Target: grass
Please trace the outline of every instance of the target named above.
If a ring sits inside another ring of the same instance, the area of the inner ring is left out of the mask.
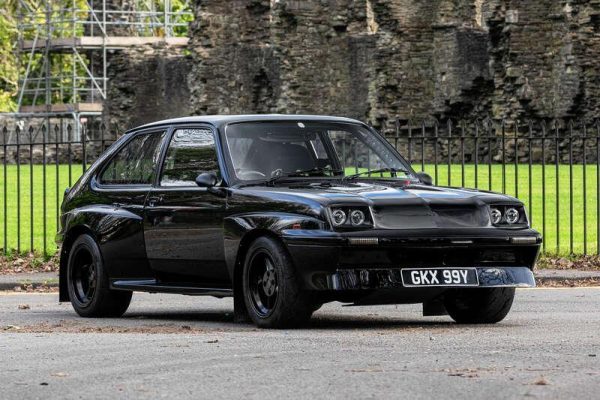
[[[493,165],[489,175],[488,165],[479,165],[476,182],[475,165],[452,165],[450,169],[450,180],[448,180],[448,165],[438,165],[436,173],[435,165],[425,165],[424,170],[436,180],[439,185],[462,186],[502,192],[517,196],[526,204],[533,227],[544,234],[544,245],[546,253],[563,255],[574,254],[596,254],[598,250],[598,186],[596,165],[587,165],[585,183],[583,177],[583,165],[572,166],[572,192],[569,184],[571,172],[568,165],[560,165],[558,172],[558,191],[555,165],[547,165],[544,171],[541,165],[533,165],[530,180],[528,165],[507,165],[503,173],[502,165]],[[56,250],[54,241],[57,228],[58,210],[65,188],[75,182],[82,172],[81,165],[73,165],[69,174],[69,165],[46,165],[46,187],[44,192],[44,169],[42,165],[33,165],[33,177],[29,165],[20,165],[20,208],[18,202],[17,165],[8,165],[5,171],[0,165],[0,247],[4,247],[5,239],[7,249],[18,249],[19,253],[33,249],[39,254],[53,255]],[[6,228],[4,228],[4,194],[6,188]],[[421,165],[415,165],[415,169],[420,170]],[[531,196],[528,190],[531,181]],[[545,192],[542,184],[545,178]]]
[[[5,170],[0,166],[0,248],[8,249],[9,256],[33,250],[38,254],[50,256],[56,252],[55,236],[57,231],[59,210],[65,188],[71,186],[79,177],[82,173],[82,165],[62,165],[48,164],[45,168],[41,165],[34,165],[32,169],[27,165],[21,165],[18,172],[17,165],[7,165]],[[5,203],[6,192],[6,214],[4,217]],[[44,172],[46,184],[44,188]]]
[[[450,181],[448,177],[448,165],[437,165],[437,184],[441,185],[470,187],[501,192],[517,197],[525,203],[532,226],[544,235],[544,249],[546,253],[563,255],[572,254],[598,254],[598,200],[599,190],[596,164],[586,166],[584,179],[584,167],[580,165],[573,165],[571,170],[568,165],[559,165],[558,173],[554,165],[549,165],[544,168],[540,165],[533,165],[529,176],[529,165],[506,165],[504,171],[501,165],[493,165],[490,175],[487,165],[477,167],[477,186],[475,180],[475,166],[469,165],[464,166],[464,182],[463,177],[463,168],[459,165],[450,166]],[[424,170],[436,179],[436,168],[432,165],[426,165]]]

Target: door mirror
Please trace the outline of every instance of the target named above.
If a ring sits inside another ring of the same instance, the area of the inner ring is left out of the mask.
[[[214,173],[210,172],[203,172],[197,176],[195,180],[196,184],[200,187],[212,188],[213,187],[218,183],[218,179],[216,175]]]
[[[433,181],[432,177],[428,174],[424,172],[418,172],[416,175],[423,184],[431,186],[432,184],[433,186]]]

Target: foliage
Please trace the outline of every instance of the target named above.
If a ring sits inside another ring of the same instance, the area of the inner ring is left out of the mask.
[[[72,20],[87,20],[89,15],[89,2],[85,0],[53,0],[49,1],[37,0],[1,0],[0,5],[0,112],[9,112],[16,111],[17,90],[19,77],[25,74],[29,54],[22,54],[22,60],[20,64],[17,58],[17,46],[19,35],[18,23],[22,24],[20,31],[21,38],[25,40],[33,40],[39,30],[42,37],[47,33],[45,24],[48,10],[51,13],[52,27],[51,37],[71,37],[85,34],[86,26],[82,24],[73,24]],[[71,54],[53,54],[50,58],[50,74],[53,78],[52,87],[61,89],[51,90],[52,102],[76,102],[80,100],[79,89],[90,86],[89,81],[78,79],[73,80],[73,67],[78,78],[86,75],[84,66],[76,61],[76,56]],[[187,32],[187,23],[193,19],[188,3],[184,0],[171,0],[171,23],[181,23],[186,26],[176,26],[173,28],[175,36],[185,36]],[[164,23],[164,10],[165,2],[160,0],[139,0],[134,2],[133,9],[144,11],[153,10],[158,15],[157,20]],[[41,77],[44,73],[43,57],[39,52],[31,58],[29,77]],[[23,104],[42,103],[46,100],[43,94],[35,98],[24,98]],[[162,28],[157,28],[152,32],[144,32],[160,36],[166,35]],[[29,89],[35,89],[36,82],[30,84]],[[89,64],[89,60],[82,54],[83,61]],[[51,10],[46,9],[46,4],[50,4]]]
[[[15,111],[16,104],[13,99],[16,94],[18,72],[16,60],[14,55],[17,35],[16,24],[16,6],[17,0],[5,0],[0,8],[0,103],[0,112],[8,112]]]

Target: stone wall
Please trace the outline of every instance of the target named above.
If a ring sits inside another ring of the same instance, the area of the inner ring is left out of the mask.
[[[116,53],[110,58],[110,119],[130,126],[160,118],[191,114],[246,113],[312,113],[344,115],[372,121],[376,126],[390,128],[392,119],[498,118],[515,119],[582,118],[590,120],[600,116],[600,0],[429,0],[197,0],[196,19],[190,26],[189,57],[179,50],[163,48],[146,48]]]
[[[111,126],[118,126],[123,131],[148,122],[180,116],[186,116],[192,114],[191,101],[191,96],[188,83],[188,76],[191,65],[191,58],[186,55],[186,49],[161,45],[148,45],[133,49],[114,51],[108,57],[108,98],[106,106],[108,121]]]
[[[495,117],[516,118],[535,118],[583,116],[589,119],[600,117],[600,2],[592,0],[577,1],[538,0],[530,1],[489,1],[485,3],[490,42],[491,70],[494,82],[493,105],[492,112]]]
[[[324,113],[364,116],[368,111],[369,62],[376,43],[366,34],[366,9],[363,1],[342,0],[337,2],[307,1],[230,1],[208,0],[202,2],[198,9],[196,22],[192,23],[190,49],[193,56],[193,66],[190,79],[194,111],[198,113],[238,113],[261,112]]]
[[[480,106],[478,87],[484,87],[489,79],[486,33],[475,24],[475,4],[451,1],[381,0],[228,1],[208,0],[200,2],[191,31],[190,49],[194,58],[190,81],[194,111],[198,113],[276,112],[338,114],[376,121],[386,119],[391,115],[415,118],[458,111],[466,113]]]

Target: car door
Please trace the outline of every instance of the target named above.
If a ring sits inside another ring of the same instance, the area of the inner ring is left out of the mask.
[[[97,198],[96,203],[110,206],[110,212],[99,211],[97,215],[103,219],[98,222],[101,236],[101,248],[105,263],[110,270],[110,277],[146,277],[151,275],[144,248],[143,229],[143,211],[146,197],[156,179],[156,173],[164,139],[167,133],[166,129],[134,132],[106,163],[92,182],[93,193]]]
[[[190,126],[188,127],[176,127],[172,130],[164,156],[159,178],[147,197],[144,213],[144,232],[147,256],[151,267],[162,281],[169,282],[187,282],[201,284],[207,287],[231,286],[224,259],[223,222],[226,205],[226,199],[196,185],[195,179],[201,172],[213,172],[220,178],[221,174],[219,166],[214,129],[208,126]]]

